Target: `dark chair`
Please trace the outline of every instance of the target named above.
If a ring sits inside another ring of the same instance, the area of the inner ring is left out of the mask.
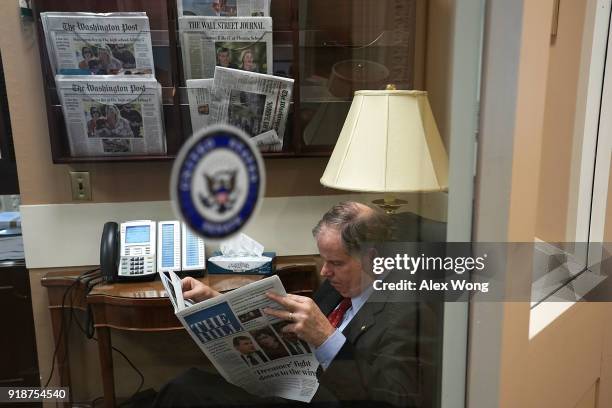
[[[312,297],[319,285],[317,269],[315,264],[300,264],[296,265],[290,265],[277,268],[276,273],[278,275],[286,289],[287,293],[310,297]]]

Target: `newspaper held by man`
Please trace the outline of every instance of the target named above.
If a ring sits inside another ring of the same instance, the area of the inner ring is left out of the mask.
[[[260,280],[213,298],[193,304],[183,299],[180,279],[172,272],[160,272],[162,282],[175,309],[175,313],[187,331],[225,380],[256,396],[276,396],[299,401],[310,402],[319,385],[316,374],[319,363],[314,355],[312,346],[290,333],[285,333],[281,330],[287,322],[265,314],[261,309],[268,308],[278,308],[277,304],[266,297],[266,292],[273,291],[282,295],[286,295],[283,285],[277,275]]]
[[[257,136],[274,129],[275,134],[271,132],[260,137],[274,146],[269,150],[276,151],[282,150],[285,128],[290,106],[294,81],[293,79],[220,67],[215,67],[214,88],[213,118],[216,123],[228,123],[240,128],[253,137]]]
[[[54,73],[76,75],[154,74],[154,66],[149,21],[146,13],[140,12],[100,13],[74,12],[44,12],[41,16],[50,61]]]
[[[88,156],[163,154],[166,150],[161,101],[161,87],[153,76],[134,77],[100,76],[70,76],[56,75],[56,84],[65,120],[71,153],[75,157]]]
[[[177,8],[179,16],[207,16],[224,17],[247,16],[270,16],[270,0],[177,0]]]
[[[246,71],[272,74],[273,63],[272,19],[268,17],[242,17],[226,18],[204,17],[179,17],[179,26],[184,70],[186,79],[204,79],[213,77],[215,66],[239,69]]]

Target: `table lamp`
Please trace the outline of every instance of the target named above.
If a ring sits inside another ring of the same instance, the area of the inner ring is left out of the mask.
[[[434,192],[447,190],[448,184],[448,158],[433,116],[426,92],[420,91],[396,90],[394,86],[388,85],[386,90],[364,90],[355,92],[351,107],[332,154],[320,182],[323,186],[344,190],[366,192],[384,193],[384,198],[373,202],[391,214],[407,202],[396,198],[393,193],[414,192]]]

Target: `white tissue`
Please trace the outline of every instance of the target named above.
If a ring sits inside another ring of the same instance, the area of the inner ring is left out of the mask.
[[[253,239],[242,233],[239,234],[239,235],[221,243],[219,247],[223,257],[261,257],[264,250],[264,246]]]

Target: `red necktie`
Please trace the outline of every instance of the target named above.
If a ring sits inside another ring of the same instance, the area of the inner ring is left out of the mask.
[[[343,298],[338,307],[331,312],[328,317],[329,322],[331,323],[334,328],[338,328],[343,320],[345,313],[352,305],[350,298]]]

